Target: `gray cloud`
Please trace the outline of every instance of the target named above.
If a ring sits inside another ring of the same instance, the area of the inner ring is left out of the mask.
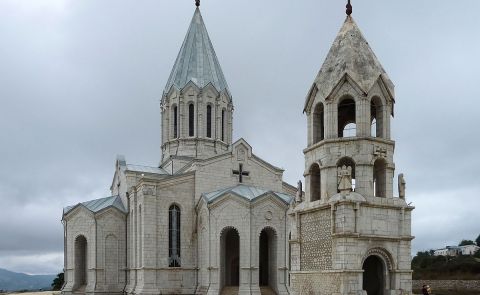
[[[0,127],[0,154],[2,158],[0,173],[0,221],[0,247],[0,267],[32,273],[56,272],[62,269],[62,228],[60,222],[62,206],[108,195],[115,155],[125,153],[129,162],[156,166],[160,158],[160,123],[159,100],[193,13],[193,1],[141,1],[5,0],[0,3]],[[397,171],[406,173],[409,199],[417,206],[413,219],[414,251],[456,243],[462,238],[474,238],[480,233],[479,216],[471,209],[479,207],[480,184],[477,179],[479,132],[474,123],[480,115],[478,77],[480,42],[475,38],[480,22],[474,13],[480,8],[478,1],[465,1],[460,5],[444,1],[432,5],[426,2],[365,0],[354,4],[354,17],[396,86],[396,113],[393,125]],[[302,177],[304,166],[302,150],[306,145],[306,120],[302,112],[305,97],[344,18],[344,5],[335,1],[260,1],[239,3],[211,0],[202,2],[202,13],[234,98],[234,136],[248,139],[257,155],[285,169],[285,179],[293,184]]]

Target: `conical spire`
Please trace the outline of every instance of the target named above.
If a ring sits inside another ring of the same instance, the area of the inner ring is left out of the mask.
[[[394,86],[377,58],[355,22],[351,16],[348,15],[330,50],[325,61],[320,70],[315,81],[319,92],[324,98],[328,97],[341,80],[346,73],[358,84],[364,93],[368,93],[375,83],[381,77],[389,91],[393,96]]]
[[[211,83],[219,92],[228,91],[228,86],[208,34],[207,30],[200,12],[198,6],[196,9],[186,36],[174,65],[165,89],[165,94],[174,86],[179,89],[183,88],[191,81],[201,88]]]

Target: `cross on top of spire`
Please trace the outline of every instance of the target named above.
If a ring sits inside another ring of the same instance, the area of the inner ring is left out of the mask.
[[[200,6],[200,0],[195,0],[195,4],[197,8],[198,7]]]
[[[351,2],[352,1],[348,0],[348,2],[346,6],[346,13],[349,17],[351,15],[353,11],[353,6],[352,8]]]

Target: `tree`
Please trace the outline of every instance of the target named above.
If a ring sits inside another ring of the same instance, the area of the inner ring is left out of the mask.
[[[475,242],[476,241],[477,246],[480,246],[480,235],[476,238]]]
[[[459,246],[471,245],[475,245],[475,242],[471,240],[462,240],[459,244]]]
[[[57,276],[53,281],[51,285],[53,290],[56,291],[61,290],[62,286],[63,288],[64,280],[64,272],[57,274]]]

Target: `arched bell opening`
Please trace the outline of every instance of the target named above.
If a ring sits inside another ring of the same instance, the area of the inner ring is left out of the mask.
[[[315,106],[313,114],[312,130],[313,132],[313,144],[317,143],[325,139],[324,132],[324,107],[323,103],[319,103]]]
[[[88,264],[87,255],[87,239],[82,234],[75,239],[74,248],[74,285],[73,289],[83,291],[87,284],[87,262]]]
[[[385,198],[386,196],[387,168],[387,165],[385,160],[383,159],[378,159],[374,162],[373,171],[373,186],[374,196],[376,197],[380,197]]]
[[[349,137],[355,137],[357,132],[356,117],[356,105],[355,101],[351,98],[345,98],[339,103],[338,108],[338,138]]]
[[[385,138],[384,129],[384,109],[385,109],[382,101],[379,97],[375,96],[371,101],[371,105],[370,109],[371,117],[370,121],[371,123],[371,137]]]

